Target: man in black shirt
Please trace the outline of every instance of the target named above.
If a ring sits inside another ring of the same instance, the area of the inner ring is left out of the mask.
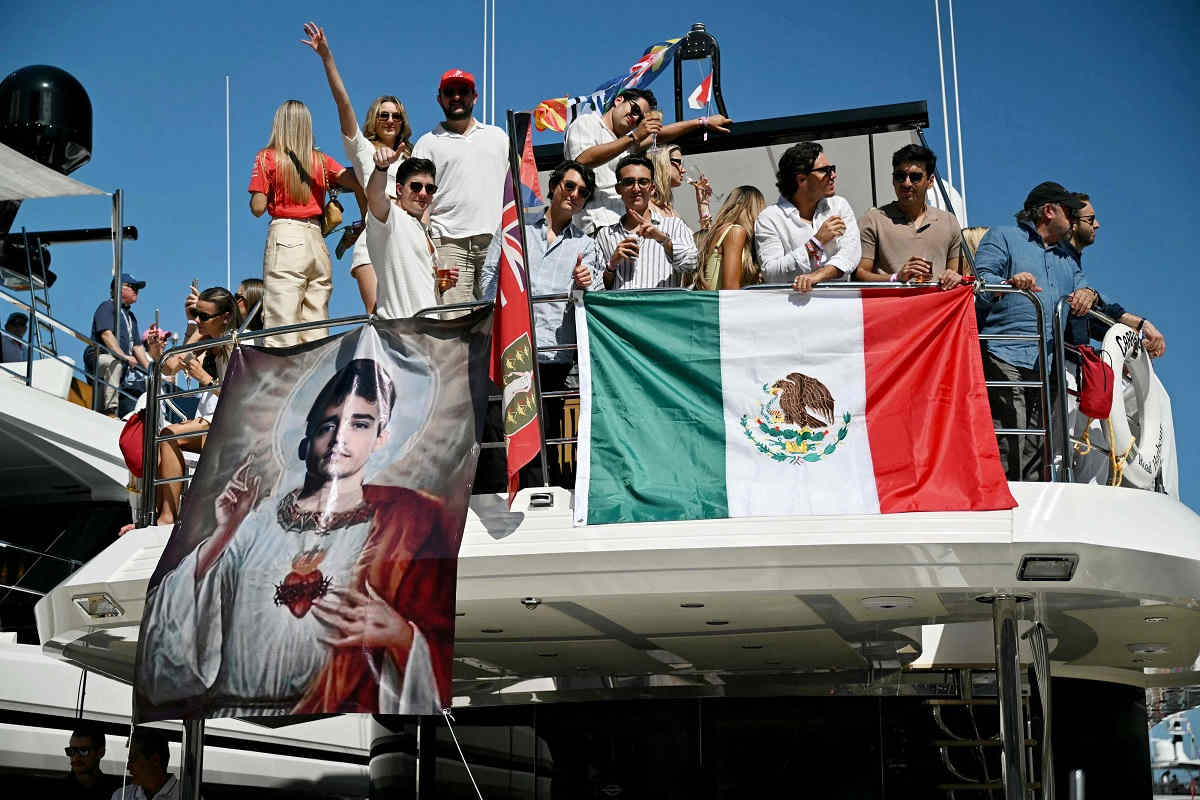
[[[121,782],[119,778],[104,774],[99,767],[105,752],[105,736],[99,728],[87,723],[82,723],[72,734],[69,743],[65,750],[70,762],[70,769],[63,783],[63,797],[102,800],[109,800],[114,791],[120,788]]]

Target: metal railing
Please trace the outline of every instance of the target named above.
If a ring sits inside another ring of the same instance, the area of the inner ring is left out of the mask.
[[[161,363],[168,358],[227,344],[256,341],[271,336],[320,328],[333,328],[362,325],[376,318],[367,314],[336,319],[294,324],[255,332],[241,331],[233,335],[172,348],[164,353],[153,366],[147,392],[143,482],[139,524],[143,526],[153,524],[156,488],[171,483],[188,483],[190,475],[161,479],[155,475],[157,447],[160,442],[196,437],[195,433],[161,434],[156,407],[160,398]],[[1058,400],[1065,416],[1064,337],[1060,315],[1064,300],[1057,304],[1053,342],[1055,357],[1055,378],[1062,391],[1050,393],[1050,368],[1045,357],[1038,359],[1038,380],[985,380],[988,389],[1002,388],[1036,390],[1040,396],[1041,427],[994,428],[997,435],[1039,437],[1043,444],[1043,477],[1051,481],[1067,480],[1070,473],[1069,454],[1069,436],[1063,431],[1061,452],[1055,452],[1056,431],[1051,397]],[[1026,341],[1036,344],[1044,355],[1048,351],[1040,298],[1035,293],[1005,285],[977,285],[976,291],[1022,295],[1032,304],[1037,322],[1035,334],[979,334],[980,341]],[[898,283],[869,283],[837,282],[822,284],[814,291],[818,293],[868,290],[901,294],[928,291],[929,286]],[[430,317],[455,312],[468,312],[492,304],[490,300],[437,306],[421,309],[413,316]],[[542,391],[538,388],[537,395],[539,412],[545,417],[545,400],[566,401],[580,398],[579,389]],[[543,465],[550,459],[546,448],[577,445],[576,435],[548,436],[543,432],[541,450]],[[577,350],[574,344],[536,345],[537,354]],[[532,304],[570,302],[570,294],[534,296]],[[220,389],[220,382],[215,382],[210,386],[173,393],[170,397],[184,397]],[[792,291],[788,283],[747,287],[756,291]],[[482,449],[503,448],[503,439],[482,441]],[[496,393],[489,395],[489,403],[499,403],[503,397]],[[667,292],[689,291],[684,289],[665,288],[644,291]],[[549,472],[543,467],[543,482],[549,486]],[[1094,312],[1102,321],[1112,321]]]

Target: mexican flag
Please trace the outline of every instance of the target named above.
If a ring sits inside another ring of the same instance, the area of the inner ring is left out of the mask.
[[[963,289],[917,292],[819,290],[809,295],[769,291],[673,292],[591,292],[576,300],[581,392],[575,523],[586,524],[757,516],[1005,509],[1015,507],[999,459],[981,365],[972,291]]]

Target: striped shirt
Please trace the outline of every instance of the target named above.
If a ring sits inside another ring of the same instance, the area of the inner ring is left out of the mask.
[[[668,256],[662,244],[655,240],[643,237],[639,237],[639,253],[637,258],[619,263],[611,290],[675,287],[682,286],[682,277],[696,269],[698,255],[693,233],[680,218],[663,216],[651,211],[651,223],[669,237],[672,245],[672,255]],[[621,240],[635,235],[633,231],[624,227],[622,220],[597,230],[596,238],[606,267]]]

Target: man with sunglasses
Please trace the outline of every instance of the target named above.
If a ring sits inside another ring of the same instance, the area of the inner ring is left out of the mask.
[[[624,204],[616,188],[615,164],[626,154],[642,152],[653,143],[665,144],[693,131],[704,129],[727,134],[731,120],[720,114],[663,125],[661,114],[649,114],[658,107],[652,91],[640,89],[625,89],[616,96],[608,110],[602,114],[590,113],[580,115],[566,130],[564,141],[564,156],[595,169],[597,192],[586,208],[577,216],[576,224],[592,236],[602,227],[614,224],[625,212]]]
[[[1082,269],[1078,252],[1069,244],[1072,219],[1081,211],[1084,203],[1058,183],[1046,181],[1031,189],[1017,218],[1018,227],[992,227],[982,239],[976,254],[975,271],[983,284],[1004,284],[1040,294],[1040,315],[1048,346],[1051,339],[1053,309],[1059,298],[1067,295],[1074,315],[1085,316],[1099,296],[1089,285]],[[1050,355],[1032,340],[985,339],[982,352],[985,378],[1000,381],[1040,381],[1039,361]],[[1038,333],[1038,311],[1025,296],[982,292],[975,297],[980,317],[980,334],[996,336],[1026,335]],[[995,427],[1011,429],[1043,427],[1040,392],[1037,388],[1015,387],[993,387],[988,390]],[[1041,481],[1045,477],[1042,439],[1031,435],[998,435],[999,454],[1009,480]]]
[[[90,800],[108,800],[121,785],[118,777],[106,775],[100,767],[105,751],[105,735],[99,727],[87,722],[82,722],[71,734],[68,746],[64,748],[70,763],[70,769],[62,784],[61,796],[68,798],[86,798]]]
[[[573,216],[583,207],[595,189],[595,177],[591,169],[575,161],[564,161],[555,168],[548,180],[549,195],[546,213],[534,223],[525,225],[526,254],[532,297],[567,294],[576,289],[591,290],[602,288],[603,258],[596,242],[573,223]],[[533,310],[537,346],[573,346],[576,342],[573,303],[563,302],[534,303]],[[538,351],[539,376],[543,392],[578,388],[575,350]],[[493,300],[496,295],[502,237],[496,236],[490,248],[483,269],[484,298]],[[546,438],[558,438],[563,435],[564,399],[547,397],[544,401]],[[541,485],[540,464],[536,458],[522,473],[522,484],[529,486]],[[549,459],[551,484],[565,486],[569,479],[556,459]]]
[[[149,368],[150,361],[141,342],[137,320],[130,306],[137,302],[139,293],[147,284],[126,273],[121,274],[119,329],[114,336],[114,304],[111,295],[98,306],[94,314],[92,326],[92,339],[104,345],[106,349],[89,346],[84,353],[85,368],[96,376],[93,386],[93,409],[115,417],[119,409],[117,389],[127,368]]]
[[[1154,359],[1165,353],[1165,338],[1157,328],[1147,319],[1128,312],[1118,303],[1098,298],[1094,308],[1101,313],[1136,330],[1142,335],[1147,353]],[[1084,204],[1072,221],[1070,236],[1070,244],[1082,257],[1084,249],[1095,243],[1096,234],[1100,225],[1088,194],[1076,193],[1075,197]],[[1102,340],[1109,326],[1096,319],[1071,316],[1068,320],[1066,336],[1068,343],[1077,345],[1088,344],[1092,338]]]
[[[403,161],[396,171],[396,208],[387,194],[388,172],[392,164],[401,158],[403,153],[381,146],[374,153],[375,167],[367,184],[368,217],[366,231],[368,247],[376,260],[375,269],[377,278],[375,315],[388,319],[412,317],[418,310],[438,305],[439,292],[444,293],[457,283],[458,267],[440,264],[438,250],[421,221],[431,205],[439,188],[435,182],[436,167],[430,160],[414,156]]]
[[[845,199],[835,194],[837,167],[828,160],[821,145],[815,142],[800,142],[785,151],[779,162],[776,184],[781,194],[777,202],[764,209],[755,222],[755,242],[761,262],[764,283],[792,282],[794,291],[807,292],[823,281],[842,279],[854,271],[859,264],[861,253],[859,234],[853,210]]]
[[[957,220],[951,213],[926,205],[926,194],[932,183],[937,157],[927,148],[910,143],[893,154],[893,184],[897,200],[867,212],[860,228],[862,256],[855,272],[855,279],[868,282],[894,281],[923,283],[936,282],[944,289],[959,285],[962,279],[961,234]]]
[[[429,209],[429,222],[440,263],[459,272],[459,282],[443,294],[445,303],[470,302],[480,297],[479,275],[493,234],[500,223],[504,181],[508,166],[508,139],[503,129],[479,122],[472,115],[477,96],[474,77],[466,71],[454,69],[443,74],[436,99],[446,119],[416,142],[412,155],[432,162],[439,177],[439,190]]]
[[[595,236],[604,260],[602,278],[606,289],[628,289],[678,287],[684,284],[682,278],[696,269],[698,255],[694,235],[680,218],[663,216],[650,203],[653,184],[654,168],[652,162],[643,155],[627,155],[618,162],[615,172],[618,192],[622,200],[624,214],[614,223],[599,230]]]

